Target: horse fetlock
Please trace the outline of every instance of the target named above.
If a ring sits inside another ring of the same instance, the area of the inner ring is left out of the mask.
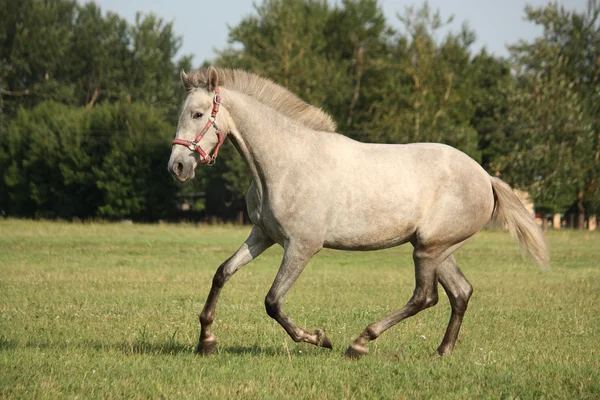
[[[212,324],[214,320],[214,313],[212,312],[202,312],[199,316],[199,321],[202,326],[207,326]]]
[[[366,327],[366,328],[361,336],[363,336],[367,341],[371,341],[376,339],[380,336],[381,332],[376,323],[373,323]]]

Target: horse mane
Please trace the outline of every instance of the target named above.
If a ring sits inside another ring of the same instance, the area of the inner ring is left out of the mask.
[[[291,119],[300,122],[305,126],[314,130],[336,132],[336,124],[330,116],[319,108],[310,105],[288,90],[270,80],[242,70],[237,70],[217,68],[217,72],[220,86],[230,89],[239,91],[254,98],[260,102]],[[182,80],[185,88],[188,92],[196,88],[206,88],[209,76],[210,67],[182,75]]]

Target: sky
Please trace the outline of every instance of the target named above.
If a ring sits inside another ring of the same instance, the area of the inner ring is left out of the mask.
[[[212,60],[215,56],[214,49],[224,49],[228,44],[229,27],[235,27],[244,17],[256,14],[253,4],[262,0],[94,0],[104,12],[111,10],[133,23],[137,10],[146,13],[153,12],[167,21],[173,21],[175,33],[183,38],[183,43],[177,57],[188,53],[194,56],[193,65],[198,66],[205,60]],[[439,9],[443,20],[454,15],[454,20],[448,29],[458,32],[463,22],[467,22],[472,30],[476,33],[477,39],[472,49],[475,53],[485,46],[489,52],[497,56],[508,56],[507,44],[514,44],[521,40],[531,41],[542,33],[541,29],[532,23],[524,21],[526,3],[537,7],[547,4],[549,0],[429,0],[429,4],[433,10]],[[400,24],[396,16],[398,12],[403,13],[406,6],[424,4],[423,0],[379,0],[387,20],[392,27],[399,28]],[[565,8],[582,12],[587,9],[587,0],[558,0]],[[81,4],[89,0],[78,0]]]

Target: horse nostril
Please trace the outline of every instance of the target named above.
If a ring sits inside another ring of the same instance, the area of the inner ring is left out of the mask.
[[[174,163],[173,170],[176,176],[180,176],[182,174],[183,168],[183,164],[180,162]]]

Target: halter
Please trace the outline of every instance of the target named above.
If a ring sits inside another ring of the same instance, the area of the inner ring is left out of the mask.
[[[176,138],[173,140],[172,144],[177,145],[182,145],[188,148],[192,151],[196,151],[201,157],[200,164],[214,165],[215,164],[219,149],[224,141],[224,136],[222,132],[218,127],[215,120],[218,111],[221,104],[221,98],[219,89],[217,86],[214,91],[212,113],[204,127],[196,136],[193,141]],[[199,142],[212,126],[217,132],[218,142],[214,150],[212,157],[200,147]]]

